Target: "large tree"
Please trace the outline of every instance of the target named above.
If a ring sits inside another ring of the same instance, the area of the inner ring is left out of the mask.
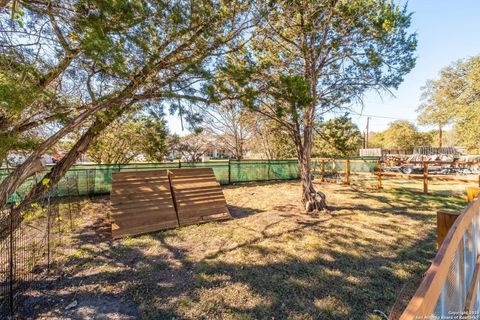
[[[294,1],[281,0],[265,2],[258,0],[257,7],[263,18],[252,34],[251,54],[244,54],[240,57],[229,57],[220,69],[224,76],[219,80],[216,91],[225,92],[232,96],[243,97],[244,105],[264,116],[276,121],[287,130],[294,143],[300,169],[303,202],[307,211],[326,208],[325,196],[314,188],[311,175],[311,158],[314,124],[321,115],[359,100],[367,90],[385,91],[399,86],[404,76],[414,67],[415,61],[416,36],[407,32],[410,22],[410,15],[405,6],[396,5],[393,1],[381,0],[310,0]]]
[[[221,55],[227,50],[232,51],[243,43],[235,41],[251,24],[251,16],[245,13],[249,7],[249,1],[210,1],[192,0],[188,1],[108,0],[26,1],[17,0],[14,6],[0,6],[0,90],[3,98],[0,119],[0,135],[14,141],[24,132],[51,122],[51,132],[32,152],[24,163],[16,167],[10,175],[0,183],[0,203],[5,203],[6,198],[28,177],[42,169],[41,156],[68,134],[78,130],[82,134],[65,157],[50,170],[46,177],[49,184],[37,184],[24,202],[25,206],[58,181],[101,131],[136,104],[160,103],[166,101],[176,102],[180,99],[197,100],[195,84],[208,78],[212,60]],[[191,111],[182,109],[180,104],[171,103],[172,111],[189,117]]]
[[[424,104],[421,106],[423,113],[418,117],[421,122],[424,115],[429,116],[439,123],[453,123],[454,130],[458,140],[458,143],[473,149],[480,147],[480,98],[480,56],[476,56],[468,59],[457,61],[441,70],[438,78],[434,80],[429,80],[423,91]]]
[[[443,135],[444,127],[453,122],[455,110],[453,99],[445,98],[451,94],[449,92],[451,89],[448,84],[458,76],[454,70],[454,68],[446,68],[441,71],[441,80],[428,80],[426,84],[422,89],[422,102],[417,111],[419,112],[418,121],[420,125],[436,126],[438,129],[438,147],[442,147],[443,141]]]

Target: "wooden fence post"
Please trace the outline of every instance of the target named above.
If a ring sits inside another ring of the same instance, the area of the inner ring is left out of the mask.
[[[325,165],[325,160],[322,159],[321,164],[321,182],[324,182]]]
[[[346,161],[346,169],[345,178],[345,182],[348,186],[350,183],[350,161],[348,158]]]
[[[423,191],[426,195],[428,192],[428,163],[424,162],[423,163]]]
[[[381,160],[378,160],[377,167],[377,187],[380,191],[382,188],[382,171]]]
[[[448,211],[444,210],[439,210],[437,213],[437,250],[441,246],[449,230],[457,218],[460,214],[459,212]]]
[[[181,168],[181,159],[179,159],[179,164],[178,168]]]

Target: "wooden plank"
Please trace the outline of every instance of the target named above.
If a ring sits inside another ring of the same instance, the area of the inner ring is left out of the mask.
[[[167,170],[147,170],[149,171],[119,172],[112,174],[112,192],[110,197],[112,208],[112,237],[116,239],[122,237],[142,234],[166,229],[178,227],[178,221],[172,197]]]
[[[172,197],[168,197],[168,191],[166,190],[163,192],[144,192],[144,194],[139,193],[131,194],[114,194],[111,196],[111,200],[120,201],[126,201],[128,202],[144,200],[161,199],[169,199]]]
[[[350,183],[350,162],[347,158],[346,163],[345,178],[345,182],[348,186]]]
[[[136,228],[140,228],[144,226],[149,226],[156,217],[161,217],[154,224],[165,224],[170,226],[168,227],[177,227],[177,219],[172,217],[168,214],[160,214],[156,212],[152,212],[148,213],[142,212],[142,213],[135,215],[116,216],[114,222],[118,225],[124,227],[125,229]]]
[[[448,232],[453,224],[460,214],[459,212],[455,212],[443,210],[439,210],[437,213],[437,248],[440,248]]]
[[[212,168],[190,168],[188,169],[174,169],[170,170],[170,180],[177,208],[179,224],[182,225],[218,220],[222,220],[231,218],[222,190],[216,179]]]
[[[168,215],[173,208],[172,204],[167,206],[154,206],[134,208],[125,208],[119,207],[112,209],[112,215],[115,219],[120,218],[127,216],[144,216],[152,214],[153,215]]]
[[[165,199],[167,198],[163,199],[156,199],[159,201],[152,202],[151,199],[144,200],[140,201],[130,202],[120,202],[122,201],[117,202],[117,207],[124,209],[133,208],[147,207],[152,206],[156,206],[160,208],[162,208],[166,206],[170,206],[173,204],[172,203],[171,199]]]
[[[146,233],[155,232],[159,230],[164,230],[173,228],[171,223],[167,222],[161,222],[154,224],[149,224],[139,227],[121,228],[114,223],[112,223],[112,238],[116,239],[128,236],[133,236]]]

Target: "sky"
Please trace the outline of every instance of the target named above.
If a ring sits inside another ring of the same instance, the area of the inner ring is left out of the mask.
[[[417,33],[418,44],[416,53],[417,59],[416,67],[404,78],[404,82],[393,93],[394,97],[387,93],[380,97],[375,93],[366,93],[363,103],[363,110],[360,104],[353,109],[362,116],[351,114],[352,119],[359,127],[361,131],[365,130],[368,115],[370,117],[370,131],[378,132],[387,128],[389,123],[398,119],[415,121],[417,116],[416,110],[420,102],[421,88],[428,79],[435,79],[442,68],[457,60],[480,54],[480,0],[409,0],[408,5],[409,11],[413,12],[411,30]],[[182,131],[178,117],[172,116],[167,116],[168,125],[172,132],[184,135],[189,132]],[[432,129],[423,126],[422,130]]]

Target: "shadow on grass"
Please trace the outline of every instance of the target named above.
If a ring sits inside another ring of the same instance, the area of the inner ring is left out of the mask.
[[[227,205],[228,208],[230,213],[234,219],[236,219],[245,218],[258,213],[264,212],[264,210],[256,209],[245,207],[241,207],[233,205]]]
[[[83,319],[91,315],[95,320],[115,316],[121,319],[196,319],[200,318],[217,319],[371,319],[374,308],[388,313],[397,295],[406,283],[417,281],[428,266],[434,255],[435,232],[431,230],[421,235],[414,241],[399,233],[395,225],[383,223],[369,226],[372,232],[359,235],[353,224],[345,223],[336,231],[335,220],[347,221],[354,213],[323,216],[301,220],[296,214],[287,214],[294,208],[287,206],[279,206],[274,209],[280,211],[279,219],[267,224],[253,237],[225,248],[219,248],[197,260],[192,259],[187,248],[174,244],[180,232],[176,230],[155,233],[130,240],[112,242],[101,239],[109,238],[109,226],[104,218],[96,218],[95,222],[74,237],[80,252],[65,263],[66,275],[57,279],[46,279],[37,284],[42,289],[42,294],[28,297],[24,309],[25,316],[35,318],[50,311],[54,317],[65,316],[74,319]],[[381,193],[354,192],[351,197],[370,198],[385,204],[386,208],[376,209],[358,204],[350,206],[332,206],[336,210],[364,211],[374,215],[382,215],[386,212],[416,220],[432,219],[429,215],[409,212],[417,208],[428,209],[429,196],[420,196],[409,193],[396,193],[403,201],[393,201]],[[299,248],[297,254],[282,249],[307,241],[306,235],[320,237],[323,241],[311,244],[310,250]],[[247,218],[263,211],[233,206],[228,206],[235,218]],[[373,232],[399,238],[393,244],[375,238]],[[296,226],[287,230],[278,231],[279,226],[288,219],[296,219]],[[143,249],[156,246],[166,249],[160,253]],[[78,306],[69,310],[64,307],[73,301],[78,301]],[[232,225],[233,229],[247,226]],[[233,259],[233,255],[240,253],[240,257]],[[461,206],[460,202],[450,206]],[[303,257],[300,250],[306,250]]]
[[[394,213],[407,216],[410,218],[418,220],[427,220],[432,218],[430,216],[422,213],[416,213],[416,211],[429,211],[434,214],[438,209],[452,210],[461,211],[466,205],[466,200],[450,197],[446,197],[435,195],[427,195],[405,190],[391,190],[379,192],[366,192],[361,190],[357,190],[350,195],[354,199],[368,199],[385,204],[384,208],[376,208],[362,204],[356,204],[347,206],[337,205],[333,205],[329,206],[332,211],[347,210],[364,212],[370,214],[375,214],[382,215]],[[395,200],[384,194],[386,193],[396,196]],[[440,205],[432,207],[432,201]]]

